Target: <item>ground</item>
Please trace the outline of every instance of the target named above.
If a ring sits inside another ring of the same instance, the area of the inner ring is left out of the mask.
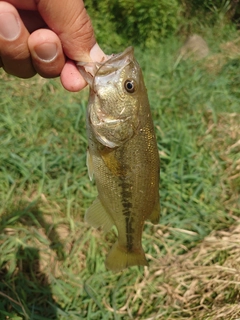
[[[157,48],[143,53],[137,47],[135,51],[143,70],[152,110],[161,161],[161,218],[158,226],[146,223],[143,236],[143,245],[150,267],[133,267],[121,273],[113,274],[105,269],[104,261],[107,253],[116,239],[115,229],[105,234],[86,225],[83,218],[86,209],[96,197],[96,187],[89,181],[85,162],[87,145],[85,129],[85,115],[88,91],[72,95],[63,90],[58,80],[45,80],[37,76],[29,80],[19,80],[1,72],[0,157],[0,252],[0,313],[4,319],[198,319],[240,319],[239,294],[240,280],[239,276],[240,202],[239,194],[240,188],[240,113],[239,38],[237,33],[232,33],[227,40],[217,42],[209,34],[206,38],[211,53],[201,61],[188,60],[175,63],[181,41],[175,38],[165,42]]]

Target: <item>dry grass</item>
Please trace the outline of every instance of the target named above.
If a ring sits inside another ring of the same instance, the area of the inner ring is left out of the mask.
[[[146,284],[153,283],[159,291],[154,293],[151,298],[153,299],[158,294],[162,296],[166,310],[172,305],[172,314],[166,319],[236,319],[240,318],[240,307],[239,303],[240,293],[240,249],[239,245],[240,233],[240,219],[238,219],[235,226],[225,231],[214,231],[202,241],[199,245],[183,255],[176,254],[170,250],[168,254],[160,259],[152,261],[150,270],[145,269],[145,276],[144,280]],[[139,296],[146,297],[149,291],[148,285],[143,285],[139,284],[137,289]],[[148,319],[162,319],[160,314]]]
[[[214,54],[209,55],[204,61],[204,66],[208,71],[212,73],[216,73],[216,74],[221,71],[222,67],[230,60],[237,59],[239,59],[240,55],[240,37],[237,37],[235,40],[222,43],[219,47],[219,52]]]
[[[205,135],[200,143],[208,149],[212,156],[214,166],[223,172],[221,179],[223,188],[222,189],[222,197],[225,209],[229,210],[230,214],[234,214],[235,209],[240,209],[240,113],[220,113],[216,120],[211,113],[206,114],[206,119],[208,128]]]
[[[183,45],[179,51],[175,63],[175,68],[178,64],[182,60],[190,59],[194,61],[198,61],[207,71],[213,74],[217,74],[221,71],[225,64],[232,60],[240,58],[240,36],[231,41],[224,42],[219,45],[219,49],[217,53],[212,53],[209,49],[207,44],[203,38],[197,35],[191,35]]]
[[[240,295],[240,221],[239,217],[234,216],[234,212],[240,209],[240,129],[240,115],[235,113],[225,113],[219,114],[218,118],[214,119],[212,113],[207,113],[205,120],[208,128],[205,135],[200,142],[212,154],[213,160],[213,165],[221,170],[224,163],[224,170],[221,179],[223,187],[222,194],[225,209],[235,221],[234,225],[227,230],[214,231],[208,236],[197,246],[184,254],[179,255],[179,248],[173,247],[169,239],[169,235],[173,230],[164,230],[158,229],[156,234],[162,234],[161,237],[167,252],[167,255],[158,260],[154,259],[150,270],[145,269],[145,279],[146,283],[154,283],[159,289],[159,293],[163,298],[166,310],[169,310],[169,306],[173,306],[171,314],[167,319],[229,319],[240,319],[240,307],[239,303]],[[149,293],[149,288],[142,286],[139,295],[144,296],[144,290]],[[148,319],[161,319],[163,313],[160,314]],[[190,232],[186,230],[178,230],[178,232]]]

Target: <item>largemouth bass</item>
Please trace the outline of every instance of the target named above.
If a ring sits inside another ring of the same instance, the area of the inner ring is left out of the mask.
[[[90,94],[87,112],[87,131],[89,146],[87,157],[87,164],[90,179],[95,178],[98,194],[97,198],[86,212],[85,219],[92,227],[100,227],[107,232],[114,224],[118,232],[118,239],[111,249],[106,259],[106,268],[117,272],[132,265],[148,265],[141,243],[142,233],[145,219],[149,219],[152,223],[157,224],[159,220],[160,209],[159,198],[159,172],[160,168],[158,151],[147,94],[141,70],[134,56],[133,48],[129,47],[123,53],[113,56],[102,64],[95,64],[93,74],[86,71],[88,66],[78,68],[90,86]],[[94,67],[90,65],[90,69]]]

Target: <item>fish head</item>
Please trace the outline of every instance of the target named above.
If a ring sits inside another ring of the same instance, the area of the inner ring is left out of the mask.
[[[88,109],[88,122],[98,141],[102,144],[108,147],[113,148],[118,146],[130,139],[136,132],[139,126],[139,112],[141,101],[140,96],[146,91],[140,67],[134,57],[134,52],[132,47],[128,47],[124,52],[111,57],[103,63],[98,63],[82,66],[79,70],[90,86],[90,95]]]

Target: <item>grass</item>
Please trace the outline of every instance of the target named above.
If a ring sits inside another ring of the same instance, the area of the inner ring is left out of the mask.
[[[240,307],[235,303],[239,296],[239,261],[240,177],[240,132],[239,128],[240,118],[239,53],[236,49],[238,42],[232,40],[237,35],[231,33],[223,43],[216,43],[210,35],[208,40],[213,55],[202,61],[185,61],[175,65],[179,42],[175,38],[167,41],[154,50],[142,52],[136,47],[136,54],[144,73],[155,125],[161,162],[161,203],[162,211],[160,223],[157,227],[146,222],[143,238],[143,245],[150,264],[149,268],[131,268],[119,274],[113,274],[105,269],[104,263],[105,257],[116,237],[114,230],[105,234],[91,228],[83,222],[83,213],[97,195],[95,187],[89,180],[85,163],[87,143],[85,129],[85,114],[87,103],[87,91],[75,94],[64,91],[58,80],[46,80],[36,77],[30,80],[19,80],[1,72],[0,115],[0,310],[1,319],[146,319],[240,319]]]

